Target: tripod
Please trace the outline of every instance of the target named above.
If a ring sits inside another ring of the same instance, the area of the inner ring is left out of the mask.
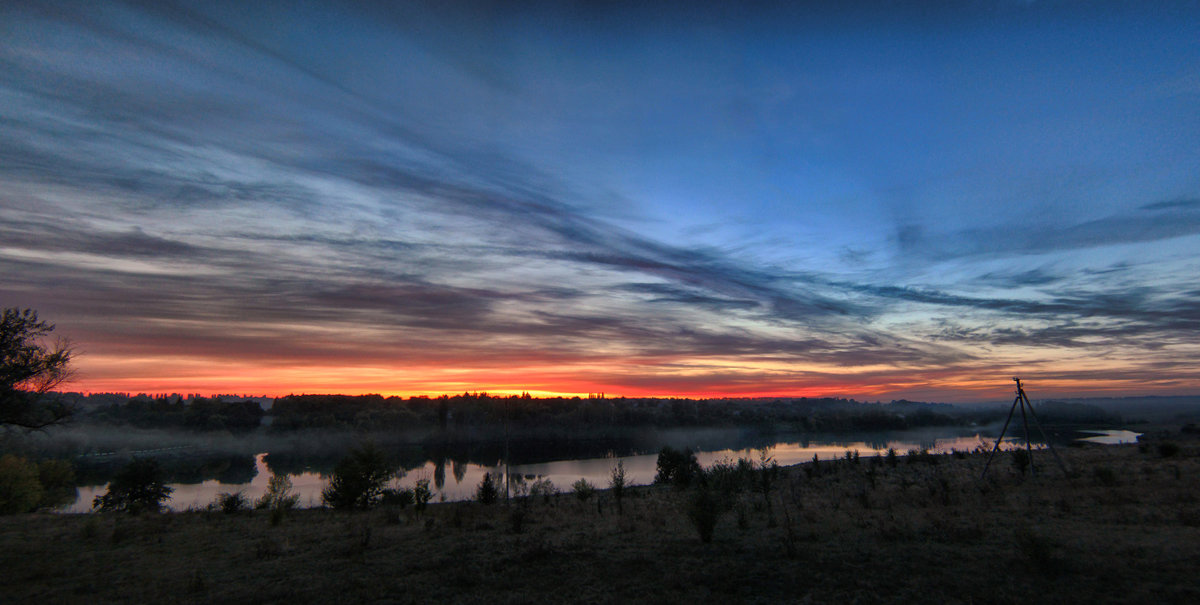
[[[998,451],[1016,410],[1019,404],[1021,412],[1025,445],[1031,476],[1035,474],[1030,440],[1027,414],[1032,417],[1044,440],[1064,474],[1068,474],[1066,467],[1050,442],[1025,393],[1019,378],[1015,377],[1013,379],[1016,383],[1016,395],[1005,424],[993,448],[981,475],[981,480],[985,477],[992,461]]]

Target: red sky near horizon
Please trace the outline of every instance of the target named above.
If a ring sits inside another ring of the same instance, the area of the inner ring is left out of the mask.
[[[773,3],[694,5],[684,12],[658,5],[406,3],[353,5],[316,2],[288,11],[272,3],[62,4],[51,2],[0,4],[0,307],[34,308],[77,346],[75,389],[99,392],[436,394],[470,392],[679,396],[841,396],[867,400],[1008,400],[1014,374],[1028,381],[1031,397],[1200,394],[1200,113],[1200,8],[1193,2],[1107,4],[982,2],[915,8],[903,4]]]

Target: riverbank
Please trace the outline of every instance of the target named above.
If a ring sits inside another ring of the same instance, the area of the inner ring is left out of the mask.
[[[1200,600],[1200,443],[1174,440],[1170,445],[1088,446],[1059,450],[1072,472],[1064,478],[1046,451],[1034,452],[1038,476],[1021,475],[1008,453],[998,457],[985,481],[979,478],[986,456],[966,454],[901,458],[894,467],[881,458],[789,466],[766,502],[760,493],[746,492],[718,520],[711,544],[702,543],[687,514],[692,492],[664,487],[634,488],[618,512],[610,492],[582,503],[571,494],[504,507],[465,503],[434,504],[425,513],[297,511],[275,527],[267,514],[176,513],[146,516],[33,514],[0,518],[0,594],[14,602],[347,602],[712,602],[943,602],[952,603],[1065,602],[1195,602]]]

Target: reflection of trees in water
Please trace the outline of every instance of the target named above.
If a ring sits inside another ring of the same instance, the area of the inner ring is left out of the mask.
[[[664,445],[696,451],[753,450],[796,442],[803,447],[844,443],[849,448],[861,447],[862,442],[877,450],[884,450],[897,440],[912,443],[915,436],[895,433],[877,432],[838,435],[771,432],[739,427],[720,429],[644,431],[618,437],[609,436],[589,438],[577,434],[565,437],[514,440],[510,445],[512,464],[533,464],[557,461],[602,458],[610,454],[618,457],[657,453]],[[380,446],[399,467],[407,471],[424,468],[432,463],[432,481],[437,490],[445,489],[447,462],[457,485],[463,483],[470,464],[492,469],[502,464],[504,451],[503,439],[469,443],[438,440],[419,444],[381,442]],[[254,455],[203,455],[193,451],[187,454],[169,455],[158,458],[170,483],[192,484],[214,479],[226,484],[246,484],[255,477]],[[313,450],[289,442],[266,455],[264,461],[269,472],[295,476],[307,472],[330,476],[338,461],[346,455],[353,442],[331,435]],[[129,458],[113,456],[113,460],[102,462],[92,461],[77,463],[78,485],[104,485]],[[936,438],[951,437],[959,430],[922,434],[917,439],[922,447],[934,448]],[[345,449],[333,446],[345,442]]]
[[[249,483],[256,475],[255,457],[251,455],[200,455],[193,454],[155,457],[168,483],[187,484],[196,484],[215,479],[224,484],[240,484]],[[76,462],[77,485],[104,485],[132,458],[128,456],[115,456],[100,462],[90,461]]]
[[[228,465],[225,470],[217,474],[216,478],[219,482],[229,484],[238,484],[249,483],[257,474],[254,457],[249,456],[231,458]]]

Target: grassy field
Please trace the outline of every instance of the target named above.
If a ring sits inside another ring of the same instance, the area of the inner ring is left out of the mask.
[[[583,503],[570,494],[512,505],[435,504],[418,517],[410,510],[345,513],[322,510],[296,511],[275,527],[266,513],[195,512],[137,516],[32,514],[0,518],[0,602],[63,603],[277,602],[281,603],[778,602],[823,603],[1064,603],[1094,602],[1200,603],[1200,444],[1176,434],[1169,445],[1073,447],[1061,452],[1073,472],[1064,478],[1046,452],[1034,452],[1039,476],[1022,476],[1007,453],[998,457],[986,481],[978,479],[985,459],[979,455],[917,456],[891,466],[885,460],[822,461],[816,473],[809,464],[788,468],[767,501],[761,493],[746,491],[720,517],[711,543],[702,543],[686,512],[694,492],[668,487],[636,488],[625,497],[621,514],[607,492]]]

